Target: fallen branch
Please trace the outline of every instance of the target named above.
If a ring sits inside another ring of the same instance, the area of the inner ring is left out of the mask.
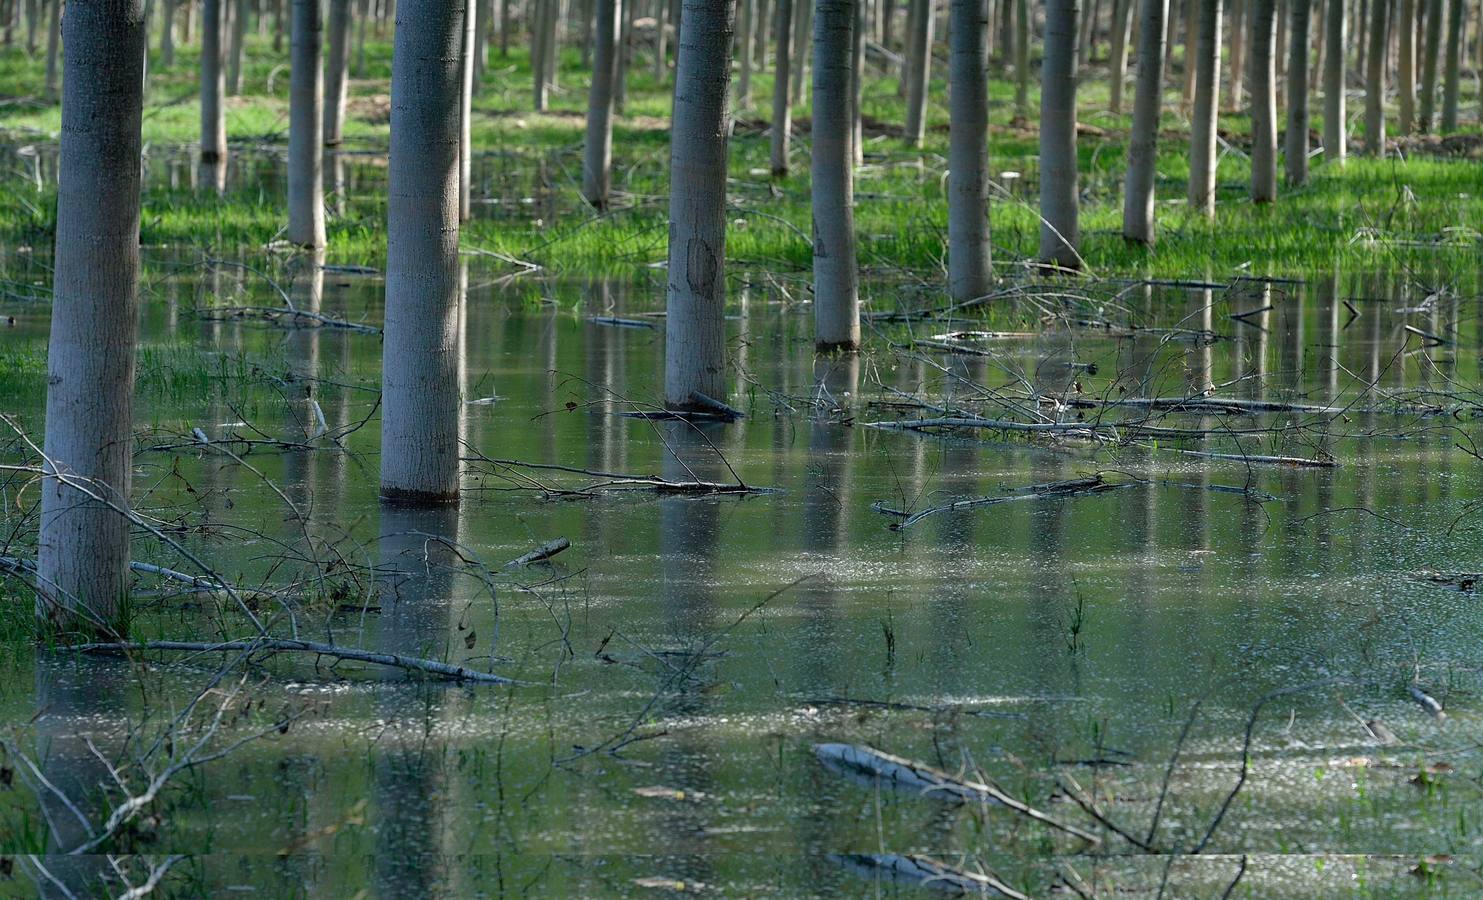
[[[962,894],[998,896],[1018,900],[1029,900],[1028,895],[1021,893],[994,876],[955,869],[925,856],[895,854],[831,854],[832,858],[846,867],[859,869],[868,877],[882,875],[893,880],[914,883],[926,887]]]
[[[364,650],[311,641],[266,638],[253,640],[214,642],[169,641],[105,642],[72,645],[69,649],[84,653],[112,653],[125,654],[149,651],[163,651],[197,653],[224,652],[299,652],[420,672],[456,681],[512,685],[522,683],[512,679],[434,660]]]
[[[931,507],[910,514],[878,505],[874,507],[876,511],[886,515],[904,516],[903,520],[888,526],[893,530],[903,530],[925,518],[943,512],[952,512],[1009,502],[1074,496],[1104,492],[1113,489],[1136,486],[1139,482],[1107,482],[1098,474],[1090,477],[1031,485],[1020,489],[1013,494],[966,499],[947,504]]]
[[[547,560],[571,546],[569,539],[563,537],[559,537],[543,544],[523,555],[505,564],[501,569],[519,568],[533,563]]]

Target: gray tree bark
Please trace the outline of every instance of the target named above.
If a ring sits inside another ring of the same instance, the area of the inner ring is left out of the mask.
[[[1232,109],[1239,109],[1243,107],[1245,90],[1245,76],[1247,63],[1245,42],[1248,30],[1248,10],[1251,0],[1231,0],[1230,15],[1229,102]]]
[[[1252,137],[1250,198],[1257,203],[1274,202],[1277,196],[1277,100],[1275,66],[1276,61],[1275,44],[1276,0],[1254,0],[1251,11],[1250,56],[1250,72]]]
[[[904,136],[910,146],[919,147],[923,142],[925,135],[931,64],[931,48],[933,41],[934,19],[934,0],[912,0],[915,5],[908,58],[908,101]]]
[[[204,0],[202,20],[201,73],[200,77],[201,157],[202,162],[216,162],[226,159],[227,151],[224,108],[225,76],[223,64],[222,39],[223,35],[222,0]]]
[[[427,505],[456,502],[459,494],[459,427],[461,404],[458,380],[458,177],[463,28],[467,0],[402,0],[394,41],[391,140],[388,180],[388,239],[383,360],[381,496],[388,501]]]
[[[322,169],[323,75],[321,62],[322,34],[322,12],[320,0],[292,0],[291,47],[290,126],[288,164],[288,192],[289,222],[286,238],[291,243],[311,248],[325,245],[325,230]]]
[[[1463,26],[1465,17],[1462,0],[1449,0],[1446,52],[1440,131],[1444,134],[1456,131],[1458,126],[1458,117]]]
[[[174,60],[174,23],[176,7],[176,0],[162,0],[162,24],[160,48],[162,67],[167,69],[173,66]]]
[[[1123,236],[1126,241],[1152,246],[1156,234],[1154,185],[1157,156],[1157,144],[1163,82],[1165,28],[1169,0],[1142,0],[1138,46],[1137,79],[1127,174],[1124,193]]]
[[[1387,0],[1374,0],[1371,4],[1371,15],[1367,59],[1365,119],[1365,154],[1370,155],[1383,155],[1385,143],[1384,99],[1387,39]]]
[[[789,93],[790,74],[793,55],[791,29],[793,16],[791,7],[793,0],[776,0],[777,38],[771,130],[771,169],[774,177],[785,177],[789,168],[789,144],[791,128],[791,107]]]
[[[1222,0],[1200,0],[1199,35],[1196,51],[1196,89],[1191,127],[1190,166],[1188,201],[1193,210],[1208,217],[1215,214],[1215,201],[1220,73]]]
[[[329,0],[330,4],[328,20],[328,53],[325,63],[325,75],[323,133],[324,146],[339,146],[343,137],[343,126],[348,86],[351,24],[352,20],[351,0]]]
[[[1129,52],[1128,43],[1132,5],[1132,0],[1116,0],[1113,11],[1111,55],[1110,62],[1110,84],[1109,111],[1115,115],[1122,113],[1123,95],[1127,74]]]
[[[57,77],[59,70],[61,35],[62,0],[48,0],[47,6],[48,16],[48,34],[45,85],[45,95],[53,98],[57,91]]]
[[[1031,30],[1029,0],[1015,0],[1016,6],[1015,25],[1016,29],[1015,52],[1016,85],[1015,114],[1018,119],[1025,120],[1029,116],[1028,89],[1030,76],[1029,53],[1030,34]]]
[[[1345,57],[1348,46],[1346,0],[1328,0],[1326,11],[1326,42],[1330,49],[1324,65],[1324,148],[1326,160],[1342,164],[1347,154],[1347,132],[1345,86]]]
[[[595,209],[604,210],[609,203],[611,187],[613,84],[617,76],[618,39],[620,28],[622,0],[596,0],[596,16],[594,69],[590,86],[583,172],[583,196]]]
[[[813,66],[812,185],[814,307],[816,348],[821,352],[857,350],[859,344],[858,279],[853,211],[853,131],[852,115],[854,26],[857,0],[818,0],[814,17]]]
[[[671,178],[667,303],[665,396],[667,406],[678,409],[695,408],[692,395],[698,392],[714,399],[725,400],[725,332],[724,328],[726,189],[729,119],[728,101],[734,5],[730,0],[685,0],[683,7],[683,36],[679,46],[671,137]]]
[[[1046,25],[1042,71],[1040,123],[1040,204],[1041,226],[1039,257],[1041,263],[1074,270],[1080,268],[1078,164],[1076,148],[1076,97],[1077,89],[1076,52],[1078,0],[1046,0]]]
[[[227,92],[229,96],[237,96],[241,94],[243,62],[245,49],[246,28],[250,7],[250,0],[234,0],[231,10],[231,37],[228,49]]]
[[[472,177],[472,142],[471,138],[472,104],[477,64],[475,58],[477,19],[476,6],[479,0],[466,0],[462,40],[459,117],[459,222],[469,221],[471,214]]]
[[[950,0],[950,44],[949,93],[950,117],[948,168],[948,267],[950,296],[962,303],[988,294],[991,281],[991,262],[988,211],[988,116],[987,27],[980,0]]]
[[[1440,58],[1442,27],[1445,14],[1443,0],[1427,0],[1424,47],[1422,54],[1422,72],[1420,90],[1419,129],[1422,134],[1429,134],[1435,125],[1436,91],[1438,76],[1438,62]]]
[[[1394,29],[1398,46],[1398,106],[1397,127],[1400,135],[1409,135],[1414,130],[1416,93],[1415,86],[1416,69],[1415,64],[1416,47],[1415,43],[1416,7],[1415,0],[1399,0],[1398,16]]]
[[[54,627],[123,635],[127,632],[130,528],[127,514],[132,453],[132,404],[138,300],[141,129],[145,36],[142,0],[72,0],[64,22],[66,47],[56,224],[54,294],[49,345],[44,451],[46,457],[39,540],[37,616]]]
[[[738,46],[740,53],[740,76],[737,91],[737,101],[736,106],[738,111],[749,109],[751,105],[751,82],[753,66],[753,36],[757,3],[756,0],[740,0],[741,8],[741,22]]]
[[[869,0],[858,0],[855,4],[855,26],[853,34],[852,53],[851,117],[852,123],[852,160],[855,167],[862,166],[864,162],[863,101],[866,55],[865,38],[867,26],[866,5]]]
[[[1291,0],[1291,23],[1289,31],[1289,62],[1287,68],[1287,121],[1285,137],[1285,176],[1288,186],[1302,186],[1308,179],[1309,115],[1309,71],[1308,60],[1310,44],[1310,0]]]

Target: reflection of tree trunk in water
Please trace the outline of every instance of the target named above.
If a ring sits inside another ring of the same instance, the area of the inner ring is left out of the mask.
[[[1193,340],[1185,343],[1185,396],[1195,396],[1213,390],[1213,350],[1210,341]],[[1213,331],[1213,292],[1207,288],[1191,292],[1190,301],[1193,307],[1186,319],[1187,327],[1194,328],[1208,333]]]
[[[448,880],[447,865],[443,862],[450,824],[442,798],[450,789],[442,740],[431,734],[451,695],[442,685],[408,683],[404,673],[387,672],[388,683],[379,688],[377,714],[392,724],[381,738],[374,757],[371,795],[376,845],[373,879],[379,896],[434,896]],[[452,653],[453,603],[457,557],[452,549],[428,536],[458,541],[458,510],[450,506],[419,509],[382,505],[378,554],[383,575],[381,605],[374,650],[462,662],[465,655],[462,646]],[[488,653],[488,646],[477,648],[468,655]]]
[[[847,548],[847,529],[855,430],[838,424],[826,411],[816,411],[808,427],[807,476],[802,504],[802,548],[808,555],[805,571],[821,573],[798,586],[803,630],[801,637],[802,682],[796,688],[808,693],[835,694],[848,686],[836,684],[834,660],[846,650],[839,644],[835,626],[836,570],[841,564],[839,554]],[[855,392],[859,374],[859,356],[851,354],[832,358],[818,357],[814,365],[816,395],[838,398]],[[784,544],[795,538],[780,530],[777,535]]]
[[[305,442],[319,430],[318,388],[314,379],[318,377],[321,328],[298,328],[290,331],[285,341],[285,353],[288,363],[285,427],[281,439],[290,442]],[[307,519],[313,510],[314,470],[319,453],[305,450],[291,450],[283,453],[283,490],[300,515]],[[291,290],[295,307],[306,312],[319,312],[322,306],[324,249],[320,248],[311,255],[300,256],[293,263],[300,268],[294,275]],[[303,548],[312,558],[312,548]],[[284,516],[293,515],[292,511],[284,510]],[[289,535],[299,536],[292,527]]]
[[[1305,352],[1305,292],[1300,287],[1289,294],[1285,303],[1280,302],[1277,333],[1280,354],[1279,371],[1282,386],[1294,397],[1302,392],[1304,384]]]

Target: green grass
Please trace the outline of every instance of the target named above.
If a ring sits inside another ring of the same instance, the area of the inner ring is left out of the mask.
[[[1105,66],[1095,65],[1083,81],[1080,119],[1101,132],[1080,138],[1083,256],[1094,274],[1196,277],[1242,270],[1292,274],[1334,267],[1460,267],[1477,257],[1483,225],[1477,161],[1418,156],[1378,160],[1353,156],[1342,169],[1315,158],[1309,185],[1281,192],[1278,203],[1257,207],[1246,200],[1249,165],[1241,153],[1226,153],[1218,166],[1219,211],[1213,222],[1189,213],[1183,200],[1187,170],[1187,128],[1178,114],[1178,89],[1169,90],[1158,164],[1159,242],[1155,248],[1130,247],[1119,237],[1128,116],[1107,114]],[[615,185],[624,195],[616,210],[598,218],[578,199],[586,81],[576,49],[564,52],[559,89],[547,113],[530,112],[530,62],[520,46],[505,60],[491,47],[490,67],[475,106],[476,219],[463,230],[464,245],[536,262],[559,274],[620,276],[665,258],[669,86],[654,80],[652,61],[642,49],[633,64],[628,105],[615,133]],[[196,49],[180,47],[169,71],[154,52],[143,132],[152,158],[141,237],[146,246],[183,247],[224,254],[267,245],[285,223],[280,160],[287,129],[287,70],[267,39],[250,38],[242,95],[228,103],[228,130],[241,171],[221,198],[180,175],[198,130]],[[866,85],[865,114],[888,130],[867,138],[867,165],[857,174],[857,226],[862,266],[883,276],[903,275],[941,284],[945,237],[946,84],[940,59],[933,84],[927,146],[911,150],[890,130],[905,117],[894,79],[876,74]],[[810,221],[807,134],[795,136],[792,175],[774,182],[768,175],[768,138],[759,121],[770,107],[771,77],[766,72],[753,78],[753,108],[741,111],[730,159],[732,218],[727,251],[732,267],[807,270]],[[1001,268],[1033,258],[1038,244],[1033,90],[1030,128],[1013,125],[1013,84],[997,73],[992,81],[991,172],[1019,171],[1015,195],[996,197],[991,214],[996,259]],[[346,201],[329,223],[329,261],[375,265],[385,256],[384,159],[353,156]],[[20,99],[0,106],[0,129],[45,146],[60,126],[59,108],[39,98],[44,64],[13,49],[0,54],[0,78]],[[350,150],[383,151],[389,135],[384,116],[390,76],[390,43],[384,38],[367,43],[364,71],[353,74],[346,134]],[[55,189],[11,176],[0,185],[0,243],[49,244]],[[1239,149],[1249,134],[1249,119],[1231,112],[1221,117],[1221,131]],[[1476,109],[1476,98],[1468,95],[1463,110]],[[794,116],[808,119],[808,102]]]

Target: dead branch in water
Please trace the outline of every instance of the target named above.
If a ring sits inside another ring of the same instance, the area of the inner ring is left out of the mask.
[[[1065,497],[1104,492],[1113,489],[1136,486],[1139,482],[1107,482],[1098,474],[1089,477],[1031,485],[1020,489],[1009,495],[972,498],[927,508],[913,513],[893,509],[877,504],[872,508],[885,515],[903,516],[902,521],[889,525],[892,530],[903,530],[930,516],[945,512],[952,512],[1009,502]]]
[[[501,569],[519,568],[537,562],[548,560],[571,546],[569,539],[562,537],[558,537],[539,546],[527,553],[505,564]]]
[[[153,651],[200,653],[227,652],[259,653],[298,652],[420,672],[455,681],[509,685],[522,684],[512,679],[434,660],[370,651],[324,643],[287,639],[261,638],[250,640],[211,642],[173,641],[103,642],[71,645],[70,649],[84,653],[113,653],[124,654]]]
[[[522,486],[553,496],[590,496],[603,491],[627,489],[646,489],[662,494],[687,494],[691,495],[772,493],[772,489],[749,486],[739,481],[730,483],[701,480],[674,480],[655,475],[641,475],[600,471],[549,463],[534,463],[508,459],[492,458],[477,454],[463,457],[465,461],[486,463],[511,471],[489,473],[514,481]],[[604,480],[574,488],[563,488],[545,483],[519,470],[542,470],[572,473]]]
[[[867,877],[883,876],[889,879],[961,894],[997,896],[1017,900],[1029,900],[1028,895],[1021,893],[994,876],[956,869],[928,857],[915,855],[879,853],[875,854],[831,854],[831,858],[847,868],[857,869]]]
[[[894,787],[917,791],[923,795],[960,802],[974,802],[998,805],[1093,844],[1101,843],[1099,837],[1082,829],[1062,822],[1011,797],[993,785],[961,779],[935,768],[865,746],[839,743],[823,743],[814,746],[815,754],[823,764],[831,768],[875,779]]]

